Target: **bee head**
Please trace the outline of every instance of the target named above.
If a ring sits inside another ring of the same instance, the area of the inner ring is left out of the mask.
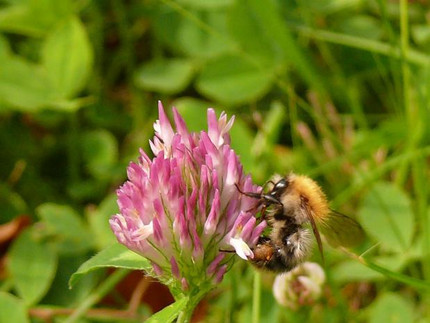
[[[283,206],[282,202],[281,201],[281,197],[284,193],[288,187],[289,183],[287,179],[283,178],[281,179],[275,183],[271,191],[267,194],[262,194],[261,197],[263,200],[265,205],[268,206],[274,204],[280,205]]]
[[[243,192],[236,183],[235,185],[237,189],[240,193],[252,198],[260,199],[260,203],[261,203],[267,207],[268,206],[275,204],[279,205],[283,207],[283,203],[281,201],[281,197],[288,187],[290,182],[285,178],[281,178],[280,180],[273,184],[273,181],[268,181],[274,185],[268,194],[259,193],[251,192]]]
[[[278,200],[280,199],[280,198],[284,193],[288,187],[289,186],[289,182],[288,179],[284,178],[283,178],[276,182],[274,186],[270,192],[269,195]]]

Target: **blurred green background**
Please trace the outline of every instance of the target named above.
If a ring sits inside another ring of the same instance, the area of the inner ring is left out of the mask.
[[[159,99],[169,112],[172,105],[178,108],[192,130],[206,129],[206,108],[211,107],[237,117],[232,132],[232,144],[256,182],[262,184],[274,173],[303,173],[317,179],[332,201],[331,207],[357,219],[369,235],[366,242],[357,253],[366,252],[367,266],[341,252],[326,247],[326,283],[322,298],[314,304],[294,311],[278,306],[271,293],[271,275],[263,275],[262,322],[430,322],[430,246],[429,177],[430,133],[430,1],[336,0],[307,1],[207,0],[154,1],[150,0],[106,1],[84,0],[0,0],[0,322],[62,322],[78,307],[90,300],[107,273],[101,270],[88,275],[70,291],[66,285],[71,274],[92,255],[115,241],[106,221],[116,210],[115,189],[125,180],[127,163],[137,158],[139,146],[148,151]],[[252,316],[252,268],[239,260],[218,289],[205,300],[196,319],[206,322],[248,322]],[[117,290],[103,292],[111,296],[74,321],[85,322],[109,321],[140,322],[154,310],[149,301],[140,303],[126,313],[129,299],[141,279],[140,273],[124,293]],[[155,300],[155,294],[146,289],[141,293]]]

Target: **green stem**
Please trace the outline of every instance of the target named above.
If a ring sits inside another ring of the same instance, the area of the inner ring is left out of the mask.
[[[403,106],[405,113],[407,122],[406,127],[409,129],[415,129],[416,125],[416,110],[414,106],[410,101],[410,69],[407,61],[407,57],[409,50],[408,14],[408,9],[407,0],[400,0],[400,31],[401,29],[400,38],[401,63],[402,79]],[[397,175],[396,181],[400,186],[405,183],[408,171],[409,163],[404,163],[400,168]],[[409,136],[409,140],[407,148],[409,151],[412,150],[414,145],[413,140],[413,136]]]
[[[189,298],[185,307],[179,314],[177,318],[177,323],[188,323],[191,321],[194,310],[203,298],[213,287],[212,285],[201,285],[185,297]],[[175,295],[175,292],[171,290],[172,294]],[[184,295],[179,295],[180,298],[184,297]],[[177,302],[178,300],[177,295],[175,298]]]
[[[111,289],[115,287],[117,283],[123,279],[129,272],[129,270],[123,269],[118,269],[112,274],[92,293],[83,301],[73,313],[73,314],[64,321],[64,323],[71,323],[75,322],[85,314],[88,310],[108,293]]]
[[[388,172],[405,162],[408,162],[415,159],[430,156],[430,146],[426,146],[426,147],[418,149],[412,152],[407,152],[401,155],[393,157],[386,161],[385,163],[369,172],[360,174],[360,182],[356,183],[345,190],[334,199],[333,199],[331,204],[333,207],[335,209],[347,201],[358,192],[380,178]]]
[[[291,28],[295,29],[301,34],[319,40],[335,44],[347,46],[353,48],[361,49],[361,50],[396,58],[401,58],[402,54],[398,48],[387,43],[362,38],[355,36],[323,30],[314,29],[297,25],[291,25]],[[407,61],[414,64],[424,66],[429,66],[430,62],[430,57],[428,54],[412,49],[408,49],[405,59]]]
[[[179,323],[186,323],[190,322],[193,311],[186,308],[186,309],[180,312],[180,314],[179,314],[176,322]]]
[[[253,292],[252,318],[252,323],[259,323],[260,321],[260,315],[261,295],[261,273],[255,269],[254,273]]]
[[[351,252],[344,249],[344,252],[348,254],[351,257],[355,259],[367,267],[375,271],[380,273],[389,278],[407,285],[417,289],[426,291],[426,292],[430,291],[430,282],[405,275],[400,273],[394,272],[384,267],[378,265],[369,261],[363,257],[355,254]]]

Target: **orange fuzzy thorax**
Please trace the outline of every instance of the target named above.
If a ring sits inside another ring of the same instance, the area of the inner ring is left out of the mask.
[[[327,199],[324,193],[318,184],[313,180],[307,176],[290,174],[291,184],[294,185],[294,190],[302,197],[306,198],[308,205],[312,213],[312,215],[315,221],[320,223],[325,221],[328,217],[329,213],[329,208]]]

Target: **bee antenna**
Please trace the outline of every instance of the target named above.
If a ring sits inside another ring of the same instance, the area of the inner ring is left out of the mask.
[[[235,185],[237,190],[242,194],[249,197],[259,199],[263,196],[259,193],[249,192],[243,192],[239,187],[237,183],[233,184]]]

